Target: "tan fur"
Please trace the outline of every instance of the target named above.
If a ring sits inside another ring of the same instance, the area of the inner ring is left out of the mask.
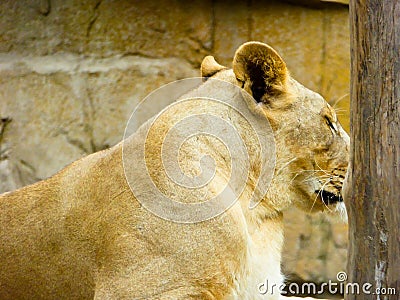
[[[201,76],[204,77],[209,77],[224,69],[226,69],[227,68],[221,65],[216,62],[213,56],[206,56],[203,60],[201,66]]]
[[[334,110],[317,94],[307,89],[291,78],[282,59],[273,49],[262,43],[250,42],[240,47],[235,56],[232,70],[222,67],[209,57],[202,63],[202,74],[234,84],[251,93],[260,91],[256,84],[265,89],[258,102],[246,97],[238,97],[236,101],[246,101],[247,108],[262,121],[268,119],[274,131],[277,153],[275,173],[267,195],[254,210],[248,208],[249,195],[254,192],[262,158],[247,125],[231,116],[230,110],[214,110],[222,118],[232,118],[250,148],[251,171],[245,188],[238,201],[224,214],[204,222],[193,224],[180,224],[164,220],[147,211],[133,195],[126,181],[122,161],[122,143],[102,152],[95,153],[77,161],[49,179],[0,196],[0,299],[255,299],[278,299],[278,295],[260,295],[256,286],[267,279],[278,284],[283,280],[280,271],[280,254],[283,241],[282,211],[292,205],[296,205],[307,211],[330,211],[336,208],[326,206],[316,191],[322,188],[339,195],[348,161],[349,138],[338,122]],[[165,192],[173,197],[181,196],[186,199],[196,199],[200,194],[191,194],[186,190],[171,190],[165,175],[159,174],[161,135],[189,109],[209,110],[211,106],[195,101],[185,108],[166,115],[150,130],[146,144],[146,159],[150,167],[149,173]],[[195,170],[200,153],[212,155],[221,171],[217,172],[215,180],[206,192],[217,193],[229,175],[229,167],[225,160],[227,153],[210,138],[205,137],[188,143],[182,150],[180,161],[183,169]],[[188,94],[192,97],[215,96],[220,92],[207,80],[203,85]],[[135,155],[136,140],[144,138],[150,123],[148,122],[126,141],[127,151]],[[262,71],[261,78],[256,78],[251,70]]]

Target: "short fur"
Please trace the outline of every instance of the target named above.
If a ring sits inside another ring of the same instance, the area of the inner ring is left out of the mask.
[[[164,220],[144,209],[133,195],[125,179],[122,161],[122,143],[107,150],[92,154],[73,163],[51,178],[0,196],[0,299],[247,299],[276,299],[280,295],[260,295],[258,285],[268,279],[271,284],[282,282],[280,264],[283,239],[282,211],[294,204],[307,212],[320,211],[334,211],[337,203],[330,205],[321,190],[339,196],[348,162],[349,138],[338,122],[335,112],[321,96],[307,89],[291,78],[281,57],[268,45],[250,41],[239,48],[233,61],[233,70],[221,66],[208,56],[202,64],[202,75],[226,81],[241,87],[255,97],[247,100],[247,109],[269,121],[273,129],[276,143],[277,161],[273,180],[266,196],[255,209],[248,209],[249,196],[255,189],[254,180],[259,174],[258,157],[254,158],[246,187],[238,202],[223,214],[210,220],[194,224],[180,224]],[[219,151],[208,138],[188,143],[181,158],[182,168],[188,167],[195,161],[199,150],[214,156],[217,166],[222,168],[209,192],[216,193],[225,180],[230,168],[225,161],[225,151]],[[181,111],[166,116],[149,134],[146,157],[153,167],[160,163],[160,134],[178,119]],[[197,89],[188,94],[193,97],[203,95],[214,96],[217,92],[208,79]],[[149,171],[167,194],[172,192],[163,177]],[[149,122],[125,142],[133,147],[136,139],[142,137]],[[233,119],[241,132],[248,132],[245,124]],[[256,153],[257,149],[250,133],[246,140]]]

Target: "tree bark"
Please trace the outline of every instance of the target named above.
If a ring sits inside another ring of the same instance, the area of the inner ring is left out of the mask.
[[[347,271],[348,275],[348,283],[372,284],[370,296],[360,290],[360,294],[346,294],[345,299],[400,299],[400,0],[351,0],[349,5],[351,30],[351,124],[351,163],[348,176],[348,192],[345,198],[349,216],[349,235],[350,239]],[[372,295],[376,288],[396,288],[396,295]]]

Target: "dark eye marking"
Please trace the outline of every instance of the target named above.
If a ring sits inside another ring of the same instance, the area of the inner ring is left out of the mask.
[[[246,81],[241,80],[238,78],[235,79],[241,84],[241,88],[244,88],[245,82]]]
[[[328,126],[335,132],[336,132],[336,129],[331,120],[328,116],[326,116],[324,117],[326,121]]]

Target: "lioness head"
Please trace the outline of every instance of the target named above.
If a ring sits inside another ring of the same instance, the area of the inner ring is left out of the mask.
[[[202,61],[201,71],[203,78],[212,77],[230,82],[240,87],[253,97],[253,110],[262,110],[272,127],[275,136],[277,156],[274,178],[269,189],[270,201],[274,201],[277,209],[286,207],[292,203],[304,210],[310,212],[343,210],[344,206],[342,202],[341,191],[349,159],[349,137],[340,124],[333,108],[318,94],[306,88],[290,76],[285,63],[275,50],[265,44],[257,42],[249,42],[242,45],[236,52],[233,62],[233,69],[229,69],[218,64],[213,57],[209,56]]]

